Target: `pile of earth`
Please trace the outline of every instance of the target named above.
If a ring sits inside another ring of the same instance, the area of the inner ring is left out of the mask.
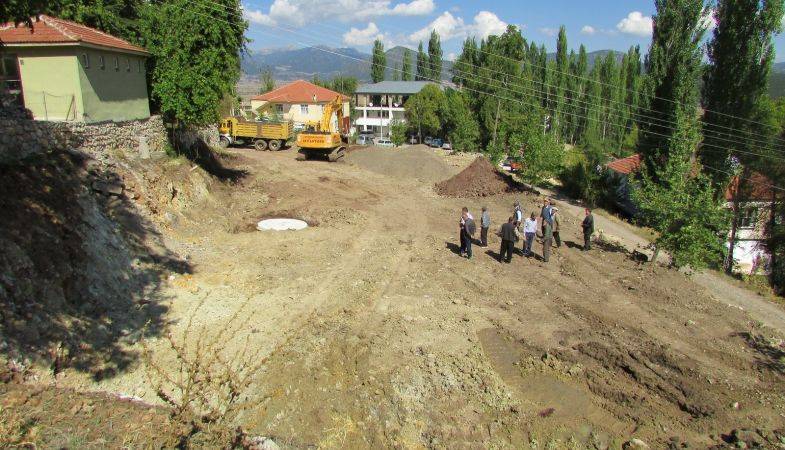
[[[438,194],[450,197],[485,197],[510,192],[521,191],[521,186],[513,180],[511,176],[498,172],[487,158],[483,157],[478,157],[475,161],[464,170],[451,178],[436,184],[435,189]]]
[[[363,169],[397,178],[404,178],[420,180],[431,183],[443,180],[455,174],[457,170],[448,164],[430,149],[424,148],[410,147],[403,149],[371,147],[351,151],[347,156],[346,161]]]

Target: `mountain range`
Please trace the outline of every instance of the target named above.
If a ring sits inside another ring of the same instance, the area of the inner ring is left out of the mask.
[[[352,76],[362,81],[370,81],[371,55],[364,53],[352,48],[335,48],[318,46],[302,48],[274,48],[251,51],[244,56],[241,62],[241,67],[247,78],[257,78],[262,71],[270,70],[276,80],[285,82],[297,79],[311,79],[315,76],[321,79],[330,79],[337,75]],[[401,69],[404,51],[409,50],[413,72],[416,65],[416,51],[400,46],[396,46],[386,51],[387,67],[385,79],[394,79],[395,68]],[[623,53],[605,50],[587,53],[590,68],[598,60],[605,57],[609,53],[615,53],[618,61],[622,59]],[[442,78],[448,81],[451,77],[452,61],[444,60]],[[555,59],[556,53],[548,54],[549,60]]]

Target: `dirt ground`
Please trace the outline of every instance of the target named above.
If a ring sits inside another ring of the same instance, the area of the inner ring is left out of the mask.
[[[434,182],[452,177],[473,161],[469,156],[449,156],[416,148],[375,152],[371,149],[351,153],[345,163],[296,162],[294,151],[266,152],[232,149],[231,166],[248,174],[232,184],[214,184],[185,207],[156,210],[162,245],[189,263],[190,273],[164,273],[154,301],[174,336],[190,324],[216,329],[245,303],[243,328],[224,347],[228,355],[252,346],[270,357],[262,374],[252,381],[251,394],[266,400],[239,419],[251,433],[273,437],[282,448],[614,448],[635,437],[655,448],[705,448],[733,441],[732,430],[747,430],[772,447],[785,442],[775,430],[785,429],[785,330],[768,328],[741,309],[720,301],[681,272],[636,264],[622,247],[600,244],[589,253],[579,251],[579,212],[566,208],[562,211],[562,245],[547,263],[517,255],[511,265],[496,262],[499,241],[492,233],[489,249],[475,247],[472,261],[458,257],[458,214],[464,205],[478,217],[481,205],[490,208],[494,232],[512,211],[512,203],[519,199],[527,212],[536,210],[540,198],[527,192],[481,198],[443,198],[434,193]],[[122,393],[156,403],[140,360],[101,380],[84,371],[68,369],[56,381],[73,389]],[[259,232],[254,229],[258,219],[283,216],[303,219],[313,226],[300,232]],[[160,336],[148,341],[163,366],[174,361]],[[138,349],[138,339],[128,339],[126,350]]]

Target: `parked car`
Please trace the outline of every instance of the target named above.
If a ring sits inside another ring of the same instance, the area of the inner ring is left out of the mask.
[[[412,145],[414,145],[418,144],[418,139],[416,135],[411,135],[409,139],[409,143]]]
[[[430,146],[434,138],[430,136],[427,136],[423,141],[424,144]]]
[[[388,138],[382,138],[384,137],[377,139],[375,143],[376,146],[385,147],[394,147],[394,145],[392,141]]]
[[[374,140],[373,136],[368,135],[364,134],[360,134],[357,138],[357,141],[356,141],[358,145],[374,145]]]
[[[436,148],[441,148],[444,143],[445,142],[441,139],[439,138],[435,138],[431,141],[430,146]]]
[[[447,142],[444,142],[441,148],[447,150],[452,150],[452,146],[451,143]]]

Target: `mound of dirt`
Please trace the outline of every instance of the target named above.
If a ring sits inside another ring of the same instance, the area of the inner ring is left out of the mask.
[[[510,176],[498,172],[487,158],[483,157],[479,157],[466,168],[466,169],[449,179],[436,184],[435,188],[437,193],[444,196],[455,197],[485,197],[508,192],[521,191],[521,186],[513,180]]]
[[[363,169],[397,178],[406,178],[420,180],[431,183],[443,180],[455,174],[455,169],[446,163],[430,149],[411,148],[399,149],[372,147],[351,151],[347,157],[347,161]]]

